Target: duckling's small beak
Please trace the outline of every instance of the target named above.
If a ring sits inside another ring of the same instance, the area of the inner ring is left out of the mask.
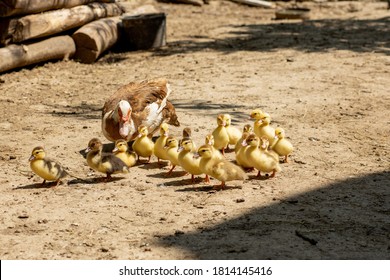
[[[194,153],[193,158],[199,158],[200,157],[199,153]]]
[[[116,153],[118,150],[118,148],[116,146],[112,151],[112,153]]]
[[[243,140],[241,144],[243,147],[248,146],[248,144],[246,140]]]
[[[278,136],[276,135],[275,134],[274,139],[278,139]]]
[[[166,137],[170,136],[169,135],[168,132],[164,132],[163,136],[164,135]]]
[[[184,149],[181,145],[179,148],[178,146],[177,152],[180,152],[184,150]]]
[[[213,146],[213,145],[212,141],[208,141],[208,145]]]
[[[31,161],[35,159],[35,157],[36,156],[32,155],[29,157],[29,161]]]
[[[88,147],[85,149],[85,153],[89,153],[87,152],[91,151],[91,149],[92,148]]]

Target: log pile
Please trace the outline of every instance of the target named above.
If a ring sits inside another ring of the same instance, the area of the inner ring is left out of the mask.
[[[0,73],[9,70],[45,61],[71,58],[76,55],[82,62],[91,63],[95,61],[99,55],[114,44],[118,38],[118,22],[124,11],[123,7],[114,0],[48,0],[44,1],[38,0],[2,0],[0,4]]]

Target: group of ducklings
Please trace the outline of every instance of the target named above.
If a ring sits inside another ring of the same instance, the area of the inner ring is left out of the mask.
[[[159,128],[160,135],[155,142],[148,136],[148,128],[142,125],[138,127],[138,137],[133,141],[130,149],[128,142],[122,139],[116,140],[114,149],[110,152],[103,152],[103,143],[95,137],[89,141],[87,149],[85,150],[87,163],[93,170],[106,174],[105,181],[110,180],[112,174],[129,172],[129,168],[134,166],[143,158],[147,158],[146,164],[150,162],[152,155],[156,156],[159,164],[162,160],[169,161],[171,167],[165,176],[170,176],[175,167],[179,166],[191,176],[191,182],[195,183],[195,176],[205,174],[205,182],[210,183],[210,176],[220,181],[219,188],[224,189],[227,181],[247,179],[246,171],[256,169],[258,172],[257,177],[261,177],[261,172],[274,177],[277,172],[281,171],[280,164],[280,157],[284,157],[283,162],[288,162],[288,156],[293,152],[293,146],[290,141],[286,139],[284,129],[279,127],[275,129],[270,125],[271,119],[269,114],[255,108],[249,116],[254,120],[253,126],[247,123],[241,130],[232,125],[232,117],[228,114],[221,114],[217,116],[217,127],[205,137],[205,144],[198,148],[191,137],[191,128],[184,128],[181,140],[169,135],[169,127],[168,123],[162,123]],[[54,181],[57,187],[62,178],[70,174],[58,163],[45,157],[45,150],[41,147],[35,147],[29,160],[32,171],[44,179],[43,184],[47,181]],[[229,145],[234,145],[235,163],[231,162],[224,155],[229,149]]]

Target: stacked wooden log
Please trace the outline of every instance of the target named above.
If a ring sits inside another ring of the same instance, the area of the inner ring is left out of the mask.
[[[96,60],[99,55],[114,44],[119,33],[117,25],[120,16],[124,11],[123,7],[114,0],[48,0],[44,1],[38,0],[2,0],[0,4],[0,73],[12,69],[50,60],[75,57],[84,62],[90,63]]]

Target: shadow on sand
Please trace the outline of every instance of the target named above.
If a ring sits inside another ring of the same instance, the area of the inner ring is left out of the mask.
[[[208,228],[202,228],[195,232],[186,233],[179,235],[171,235],[162,237],[159,241],[166,246],[178,247],[189,252],[200,259],[390,259],[390,172],[383,172],[333,183],[320,189],[289,198],[288,200],[259,208],[238,217]]]

